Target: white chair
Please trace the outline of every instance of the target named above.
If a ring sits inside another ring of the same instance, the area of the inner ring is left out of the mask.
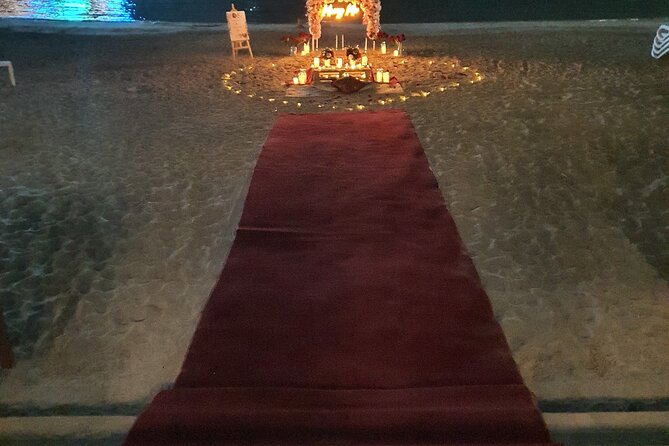
[[[16,84],[15,77],[13,67],[11,62],[9,61],[0,61],[0,67],[7,67],[9,74],[9,78],[11,83],[15,88]]]
[[[651,52],[652,57],[659,59],[668,53],[669,53],[669,25],[661,25],[654,40],[653,45]]]

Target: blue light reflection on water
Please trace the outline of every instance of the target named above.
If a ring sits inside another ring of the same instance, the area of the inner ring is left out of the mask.
[[[135,0],[0,0],[0,17],[10,17],[57,20],[74,21],[98,21],[127,22],[136,20],[135,13]]]

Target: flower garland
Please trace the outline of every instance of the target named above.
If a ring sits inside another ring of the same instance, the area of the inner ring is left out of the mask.
[[[371,39],[375,39],[380,30],[380,24],[381,0],[348,0],[349,2],[359,6],[363,12],[363,17],[362,22],[366,27],[367,36]],[[321,36],[321,32],[322,12],[326,4],[335,2],[332,0],[307,0],[307,16],[309,24],[309,30],[312,36],[318,40]]]

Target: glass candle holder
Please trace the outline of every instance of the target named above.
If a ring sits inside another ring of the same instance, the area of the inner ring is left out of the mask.
[[[301,69],[298,74],[298,80],[300,85],[305,85],[307,80],[307,73],[305,69]]]

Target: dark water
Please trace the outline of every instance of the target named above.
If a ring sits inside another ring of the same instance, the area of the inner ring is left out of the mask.
[[[416,22],[450,22],[554,20],[613,19],[669,17],[669,0],[420,0],[383,0],[382,21],[387,23]],[[230,0],[0,0],[0,16],[80,21],[85,20],[110,21],[127,21],[138,20],[192,22],[223,22],[224,11],[229,9]],[[237,8],[246,10],[249,21],[271,23],[294,22],[304,14],[304,0],[235,0]]]

